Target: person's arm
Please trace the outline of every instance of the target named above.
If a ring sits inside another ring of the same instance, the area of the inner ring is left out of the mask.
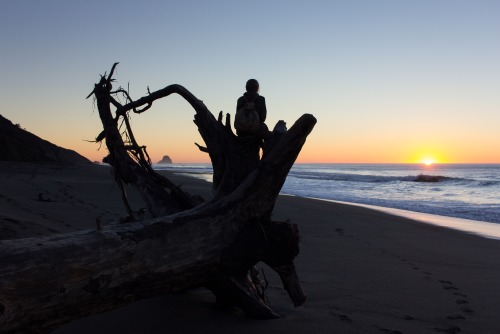
[[[260,118],[260,122],[264,123],[266,119],[267,114],[267,110],[266,106],[265,99],[262,95],[261,98],[261,103],[262,101],[261,111],[261,115],[259,115]]]
[[[237,102],[236,111],[237,111],[243,107],[245,103],[244,102],[244,97],[239,97],[241,98],[238,98]]]

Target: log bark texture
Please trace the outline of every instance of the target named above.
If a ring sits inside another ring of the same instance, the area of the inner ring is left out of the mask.
[[[63,323],[79,317],[112,309],[135,300],[167,292],[203,286],[212,290],[221,305],[241,307],[249,316],[263,319],[279,317],[268,305],[262,283],[253,267],[259,261],[265,262],[278,273],[295,306],[301,305],[305,300],[293,262],[299,251],[299,235],[297,226],[289,222],[275,222],[270,218],[276,199],[289,171],[316,122],[312,115],[304,114],[288,131],[280,121],[264,142],[264,156],[260,160],[259,149],[263,143],[261,139],[250,137],[240,138],[233,133],[228,115],[223,123],[222,112],[217,120],[201,101],[180,85],[171,85],[134,101],[127,95],[129,103],[122,105],[112,96],[122,90],[112,91],[111,85],[115,64],[108,76],[104,75],[93,90],[104,129],[97,139],[105,139],[109,152],[107,160],[113,168],[116,182],[120,185],[131,184],[139,191],[147,207],[149,219],[125,224],[107,226],[100,229],[55,236],[1,241],[0,249],[0,332],[47,332]],[[196,113],[194,121],[205,143],[200,149],[209,154],[213,165],[214,177],[212,197],[205,200],[187,193],[153,170],[146,151],[138,145],[127,121],[128,142],[124,141],[119,129],[120,120],[129,118],[128,112],[144,113],[156,100],[174,93],[179,94],[190,103]],[[135,213],[123,193],[125,206],[131,220],[136,220]],[[116,115],[112,115],[112,107],[116,108]]]

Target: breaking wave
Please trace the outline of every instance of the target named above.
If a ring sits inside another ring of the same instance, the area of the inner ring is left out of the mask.
[[[322,180],[329,181],[361,182],[373,183],[396,182],[451,182],[455,181],[462,182],[473,182],[476,180],[450,177],[439,175],[431,175],[423,174],[403,176],[394,176],[372,175],[337,173],[325,173],[297,172],[291,171],[290,176],[302,179]]]

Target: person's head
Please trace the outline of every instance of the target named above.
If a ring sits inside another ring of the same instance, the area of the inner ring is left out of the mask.
[[[259,84],[257,80],[255,79],[249,79],[246,84],[246,91],[249,92],[253,92],[257,93],[259,90]]]

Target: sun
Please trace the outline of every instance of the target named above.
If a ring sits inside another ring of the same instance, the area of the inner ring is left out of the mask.
[[[424,165],[429,166],[430,166],[436,162],[432,159],[428,158],[424,159],[423,158],[422,162]]]
[[[419,149],[412,154],[413,159],[410,159],[411,162],[422,165],[426,167],[430,167],[447,161],[444,155],[439,150],[431,148],[425,148],[423,149]]]

